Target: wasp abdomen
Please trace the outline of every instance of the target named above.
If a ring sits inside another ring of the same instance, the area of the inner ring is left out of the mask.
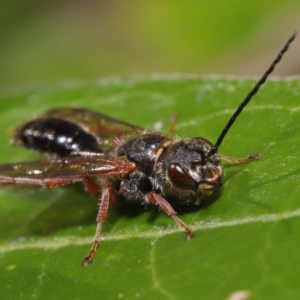
[[[21,144],[28,148],[52,155],[60,157],[68,156],[72,153],[80,151],[98,152],[98,153],[102,152],[99,146],[99,144],[95,136],[85,131],[83,128],[76,124],[59,118],[40,118],[26,123],[17,130],[13,141],[17,144]]]

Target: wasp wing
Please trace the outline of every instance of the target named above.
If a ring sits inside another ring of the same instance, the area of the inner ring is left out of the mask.
[[[122,157],[113,158],[102,155],[87,157],[83,158],[78,156],[71,157],[59,160],[41,160],[29,162],[6,164],[0,166],[0,184],[16,184],[39,185],[46,187],[60,186],[82,181],[84,181],[87,177],[100,176],[122,177],[134,170],[137,166],[133,163],[129,162],[126,158]]]
[[[124,122],[103,114],[86,109],[80,108],[71,108],[63,107],[61,108],[51,109],[41,116],[43,118],[51,118],[49,117],[61,118],[80,125],[84,130],[92,134],[97,137],[101,150],[102,148],[105,153],[113,149],[115,145],[117,145],[129,139],[147,132],[147,130],[143,128]]]

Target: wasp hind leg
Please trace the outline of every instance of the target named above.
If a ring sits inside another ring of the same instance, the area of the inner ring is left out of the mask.
[[[114,202],[114,201],[117,197],[115,189],[110,185],[108,185],[103,189],[101,197],[101,201],[97,217],[97,224],[96,231],[93,243],[91,248],[88,254],[81,263],[86,266],[92,262],[93,257],[95,254],[97,250],[97,248],[100,243],[100,236],[102,224],[103,224],[106,218],[107,213],[110,201]]]

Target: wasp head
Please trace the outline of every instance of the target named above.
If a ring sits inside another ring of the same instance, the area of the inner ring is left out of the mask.
[[[201,198],[212,194],[216,188],[220,186],[223,173],[223,169],[221,163],[217,154],[212,151],[214,145],[204,138],[194,138],[192,139],[188,139],[182,140],[171,145],[166,149],[162,165],[164,176],[167,180],[171,189],[175,189],[180,194],[195,194],[195,204],[200,204]]]

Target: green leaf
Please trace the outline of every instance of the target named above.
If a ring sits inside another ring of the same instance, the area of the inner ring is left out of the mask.
[[[97,212],[97,200],[85,193],[80,185],[48,190],[37,188],[14,186],[2,186],[0,190],[0,259],[1,277],[0,286],[3,299],[96,299],[290,299],[300,298],[298,275],[300,236],[300,206],[297,195],[300,176],[299,151],[300,109],[299,100],[300,80],[293,79],[284,81],[269,81],[253,99],[236,121],[219,150],[222,154],[234,157],[244,157],[259,152],[262,156],[260,160],[246,164],[234,165],[224,162],[225,177],[223,187],[200,207],[185,206],[178,209],[179,217],[193,228],[195,235],[190,241],[186,241],[180,228],[164,212],[129,206],[111,206],[107,219],[102,231],[102,242],[91,266],[83,267],[80,263],[90,248],[95,228],[95,219]],[[253,86],[256,81],[219,78],[203,78],[179,75],[154,75],[149,77],[124,79],[114,78],[91,81],[72,81],[0,90],[0,108],[1,163],[33,160],[37,154],[9,146],[7,131],[46,110],[58,106],[78,106],[96,110],[134,124],[149,128],[159,121],[163,122],[163,131],[167,130],[170,116],[174,112],[180,113],[175,134],[181,137],[203,136],[214,143],[231,115]]]

